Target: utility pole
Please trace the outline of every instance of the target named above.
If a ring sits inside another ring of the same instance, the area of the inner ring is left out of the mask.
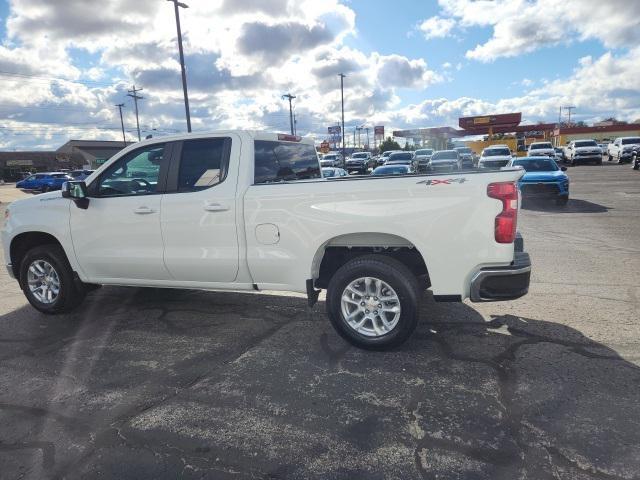
[[[174,3],[176,24],[177,30],[179,53],[181,68],[183,90],[185,107],[187,126],[187,130],[190,134],[192,132],[191,125],[189,104],[188,95],[185,64],[184,59],[181,28],[179,13],[179,7],[184,8],[189,8],[188,5],[177,0],[166,0]]]
[[[144,99],[144,97],[137,95],[137,92],[142,91],[142,88],[138,89],[137,90],[134,84],[132,90],[128,90],[128,96],[134,99],[135,109],[136,121],[137,127],[138,141],[141,141],[141,137],[139,121],[138,100]]]
[[[559,109],[558,126],[558,128],[561,128],[562,118],[562,106],[560,106]]]
[[[296,96],[294,96],[289,93],[288,94],[282,95],[282,99],[288,98],[287,99],[289,100],[290,114],[290,126],[291,134],[294,135],[294,124],[293,117],[292,100],[296,98]]]
[[[293,115],[293,119],[294,131],[294,135],[297,135],[297,122],[296,113],[294,110]]]
[[[577,107],[573,106],[564,106],[563,108],[568,111],[568,127],[571,128],[571,111],[575,109]]]
[[[123,118],[122,109],[124,107],[124,103],[119,104],[115,105],[119,110],[123,139],[124,146],[126,147],[126,138],[125,134]]]
[[[357,127],[354,128],[353,141],[353,147],[355,151],[356,143],[356,133]]]
[[[369,136],[369,127],[367,127],[365,128],[366,132],[366,139],[367,137],[366,145],[368,151],[370,149]]]
[[[342,115],[341,120],[342,120],[341,124],[342,144],[342,153],[344,159],[345,157],[345,137],[344,114],[344,78],[347,76],[340,72],[341,90],[341,107]]]

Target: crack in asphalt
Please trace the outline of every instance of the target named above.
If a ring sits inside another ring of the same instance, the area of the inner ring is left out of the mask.
[[[63,477],[81,467],[95,452],[96,448],[110,444],[114,432],[118,433],[121,439],[120,428],[136,417],[149,410],[157,407],[176,397],[183,392],[191,388],[214,372],[227,366],[277,333],[282,329],[293,322],[289,321],[275,326],[253,340],[249,345],[228,354],[223,362],[218,360],[213,367],[200,372],[182,386],[172,388],[173,392],[162,396],[162,392],[157,392],[156,396],[161,395],[157,400],[140,405],[133,406],[110,423],[109,427],[95,434],[92,442],[78,458],[56,468],[55,477]],[[198,357],[188,362],[203,365],[208,364],[206,358],[214,359],[220,354],[216,353]],[[143,443],[137,447],[152,448]]]
[[[415,464],[423,479],[436,479],[423,467],[420,452],[425,449],[438,448],[458,453],[481,462],[497,466],[509,466],[517,463],[520,470],[524,469],[529,448],[544,447],[552,458],[566,462],[574,468],[603,480],[624,480],[624,477],[606,473],[594,466],[585,466],[563,454],[558,448],[543,444],[528,444],[522,436],[522,429],[527,427],[522,420],[523,412],[517,414],[514,408],[515,403],[516,374],[508,364],[515,360],[518,350],[523,346],[539,345],[545,343],[555,344],[569,349],[575,353],[591,360],[624,360],[619,357],[600,355],[585,351],[584,347],[595,346],[594,342],[573,342],[535,334],[507,325],[509,333],[522,339],[510,345],[498,354],[488,358],[482,358],[456,353],[450,343],[437,333],[427,336],[438,345],[446,358],[462,362],[482,364],[493,369],[497,376],[499,388],[498,395],[503,412],[505,430],[518,448],[510,451],[503,449],[490,449],[466,445],[445,439],[435,438],[425,433],[424,437],[417,440],[414,452]],[[424,322],[445,331],[460,330],[471,325],[477,326],[481,325],[488,329],[500,328],[504,324],[498,317],[485,324],[481,324],[469,322],[450,324],[439,322]],[[415,398],[409,410],[415,413],[419,407],[419,402]],[[536,437],[535,432],[529,431]]]

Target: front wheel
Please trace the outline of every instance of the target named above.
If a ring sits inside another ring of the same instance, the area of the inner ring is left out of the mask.
[[[608,154],[607,157],[608,155],[608,160],[610,163],[613,159],[612,155]]]
[[[329,318],[336,331],[350,343],[360,348],[374,350],[384,350],[396,347],[406,341],[417,325],[419,299],[419,287],[416,277],[406,266],[394,259],[381,255],[366,255],[349,261],[336,272],[328,285],[326,305]]]
[[[60,246],[51,244],[35,247],[28,251],[21,262],[20,271],[20,286],[31,305],[41,312],[48,314],[54,314],[66,312],[71,310],[81,303],[85,296],[86,291],[78,287],[74,281],[73,272],[64,252]]]
[[[50,188],[48,185],[43,185],[41,188],[41,192],[44,193],[45,193],[49,192]]]
[[[633,160],[633,170],[639,170],[640,168],[640,157],[639,159],[637,155]]]

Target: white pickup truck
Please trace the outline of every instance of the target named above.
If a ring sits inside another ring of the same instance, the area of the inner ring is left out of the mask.
[[[514,299],[528,293],[530,262],[516,233],[518,194],[516,182],[525,173],[520,169],[395,177],[376,176],[322,180],[313,141],[289,135],[244,131],[227,131],[208,134],[191,134],[148,140],[125,148],[84,181],[66,183],[61,190],[13,202],[6,210],[2,241],[9,274],[18,280],[29,302],[43,313],[66,312],[79,305],[87,292],[100,285],[114,285],[219,290],[276,290],[306,293],[312,306],[322,288],[327,290],[326,306],[330,322],[343,337],[362,348],[383,349],[401,344],[416,327],[421,292],[430,286],[437,301],[484,301]]]

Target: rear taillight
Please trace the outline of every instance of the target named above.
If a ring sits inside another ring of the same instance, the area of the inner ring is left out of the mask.
[[[489,183],[487,190],[487,194],[490,198],[494,198],[502,201],[502,211],[495,217],[495,240],[499,243],[512,243],[515,239],[517,223],[518,201],[518,193],[516,184],[512,182]]]

